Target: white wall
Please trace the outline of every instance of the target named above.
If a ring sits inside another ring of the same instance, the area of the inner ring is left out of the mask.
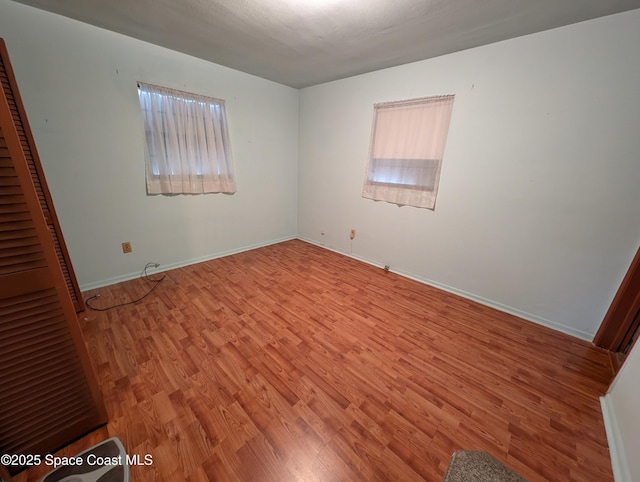
[[[297,175],[298,91],[281,85],[55,15],[5,0],[0,0],[0,34],[5,40],[61,225],[80,284],[85,288],[107,283],[139,273],[146,262],[155,261],[166,267],[295,236],[297,232]],[[234,195],[150,196],[145,195],[142,122],[135,83],[140,80],[225,99],[239,191]],[[122,255],[120,243],[129,240],[133,246],[133,254]]]
[[[616,482],[630,482],[640,480],[640,431],[640,383],[640,344],[636,343],[606,395],[603,399],[603,412],[612,459],[612,464]]]
[[[304,89],[300,96],[299,200],[298,229],[303,238],[448,289],[588,340],[593,337],[640,241],[640,10],[626,13]],[[456,94],[435,212],[362,199],[361,195],[374,103],[440,94]],[[357,229],[356,239],[349,241],[349,229]]]

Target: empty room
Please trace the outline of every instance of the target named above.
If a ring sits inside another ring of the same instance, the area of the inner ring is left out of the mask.
[[[640,481],[640,348],[635,344],[640,317],[640,1],[584,2],[353,0],[150,1],[0,0],[0,343],[0,479],[4,482],[119,481]]]

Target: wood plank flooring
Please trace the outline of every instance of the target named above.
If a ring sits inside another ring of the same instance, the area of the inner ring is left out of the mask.
[[[58,455],[73,455],[108,437],[119,436],[129,454],[152,455],[153,465],[132,467],[132,481],[440,481],[455,449],[485,450],[531,481],[613,481],[599,400],[612,376],[607,353],[576,339],[309,244],[295,240],[167,272],[167,278],[143,302],[106,312],[87,311],[79,316],[109,414],[109,424],[61,450]],[[134,280],[84,294],[101,294],[95,305],[105,306],[135,298],[147,290],[148,282]],[[15,482],[35,481],[51,468],[42,465],[15,476]]]

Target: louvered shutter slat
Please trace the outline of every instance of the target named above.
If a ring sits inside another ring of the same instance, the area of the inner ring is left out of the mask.
[[[37,160],[29,141],[31,137],[13,83],[5,73],[7,64],[4,44],[0,39],[0,79],[3,89],[0,93],[0,453],[21,453],[46,454],[106,422],[106,415],[78,324],[71,297],[68,292],[73,274],[70,264],[64,262],[66,250],[61,237],[56,235],[55,216]],[[21,467],[9,466],[9,473],[16,473]]]

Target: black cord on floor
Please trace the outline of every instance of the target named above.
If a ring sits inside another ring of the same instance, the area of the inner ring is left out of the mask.
[[[142,296],[137,299],[126,302],[103,308],[99,308],[92,305],[90,302],[101,296],[98,294],[93,296],[85,300],[85,305],[91,309],[95,311],[109,311],[109,310],[137,303],[147,297],[166,277],[164,274],[161,278],[150,278],[147,272],[148,268],[152,266],[156,268],[159,267],[159,264],[151,262],[146,264],[143,270],[140,275],[140,278],[143,278],[147,281],[154,283],[154,285]]]

